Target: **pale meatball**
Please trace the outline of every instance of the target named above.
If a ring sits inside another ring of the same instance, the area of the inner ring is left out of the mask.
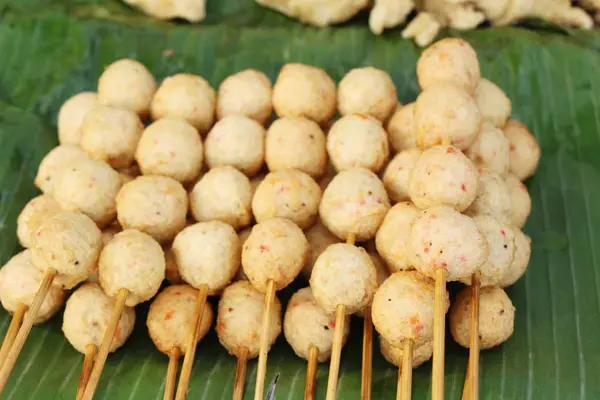
[[[422,151],[417,148],[409,148],[402,151],[395,156],[386,167],[383,177],[383,183],[391,200],[397,202],[410,200],[409,185],[411,173],[413,169],[422,155]]]
[[[163,246],[163,250],[165,257],[165,277],[168,282],[173,285],[179,284],[183,282],[177,264],[171,245],[166,245],[168,246]]]
[[[468,148],[473,143],[480,131],[482,121],[480,112],[475,101],[468,92],[452,84],[440,84],[423,91],[416,99],[414,113],[414,131],[417,144],[420,148],[425,149],[436,145],[443,144],[447,141],[461,150]]]
[[[227,287],[224,291],[219,302],[216,330],[220,342],[230,354],[236,356],[241,348],[248,349],[248,359],[258,357],[265,301],[265,295],[257,290],[248,281],[238,281]],[[273,344],[281,332],[282,327],[281,314],[281,304],[275,295],[270,312],[269,346]]]
[[[541,151],[538,143],[535,137],[527,128],[524,124],[515,120],[509,120],[504,128],[504,132],[510,143],[510,171],[523,181],[532,176],[535,172],[538,166],[541,155]]]
[[[151,112],[153,120],[163,119],[168,117],[184,119],[198,130],[200,134],[204,134],[209,131],[214,121],[216,94],[214,90],[206,80],[199,76],[189,74],[181,73],[166,78],[161,84],[154,97],[151,104]]]
[[[435,289],[435,285],[433,281],[414,271],[401,271],[393,274],[379,287],[373,299],[372,310],[373,323],[378,332],[395,347],[401,347],[404,340],[410,339],[418,346],[433,339]],[[446,310],[450,305],[448,292],[445,295]]]
[[[106,162],[114,168],[126,168],[133,163],[136,149],[144,128],[139,118],[133,111],[105,106],[97,106],[88,113],[81,124],[81,148],[89,154],[92,158]]]
[[[393,272],[409,269],[412,269],[408,255],[412,224],[421,212],[410,202],[402,202],[397,204],[390,209],[376,235],[375,240],[376,247],[378,252]]]
[[[42,160],[39,166],[34,182],[37,187],[43,192],[47,194],[53,194],[55,185],[58,178],[66,168],[69,168],[78,163],[89,158],[85,152],[78,147],[73,145],[59,145],[50,151]]]
[[[254,120],[263,125],[267,123],[271,116],[273,111],[272,102],[272,85],[268,77],[262,72],[252,69],[247,69],[226,78],[220,85],[218,91],[216,113],[219,120],[231,115],[241,115]]]
[[[289,301],[284,318],[284,334],[286,339],[294,351],[298,356],[308,360],[310,348],[313,346],[318,349],[318,362],[326,362],[331,357],[336,319],[334,313],[327,313],[316,301],[309,286],[308,287],[299,290],[293,295]],[[344,322],[342,346],[346,342],[350,329],[350,319],[346,318]]]
[[[339,171],[357,167],[363,167],[377,173],[385,166],[389,156],[389,145],[387,135],[381,124],[377,119],[359,114],[351,114],[343,117],[336,121],[330,130],[327,137],[327,151],[333,165]]]
[[[327,166],[326,137],[318,124],[311,120],[299,117],[283,117],[273,122],[267,131],[265,149],[265,160],[270,172],[288,169],[298,169],[316,179],[324,174]]]
[[[372,116],[383,123],[388,120],[398,103],[395,85],[389,74],[382,70],[371,67],[364,67],[350,70],[339,83],[337,95],[338,108],[341,115],[347,115],[355,113]]]
[[[524,275],[529,263],[531,252],[531,238],[523,233],[520,229],[514,228],[514,237],[515,251],[513,260],[502,279],[499,285],[501,287],[506,287],[515,283]]]
[[[409,183],[409,194],[411,199],[417,207],[424,209],[436,205],[446,205],[462,212],[471,205],[477,195],[478,185],[478,171],[472,162],[459,150],[454,147],[440,145],[426,150],[418,160],[411,173]]]
[[[231,282],[240,265],[241,246],[235,230],[228,224],[218,221],[212,221],[198,223],[187,227],[176,236],[172,248],[179,272],[183,280],[196,288],[207,285],[209,295],[216,294]]]
[[[526,222],[531,212],[531,198],[527,188],[514,174],[510,173],[505,177],[505,181],[510,193],[511,198],[512,210],[510,220],[511,223],[517,227],[522,229]]]
[[[98,99],[98,95],[94,92],[83,92],[75,95],[68,99],[61,107],[59,111],[57,124],[58,126],[58,139],[60,144],[67,145],[79,145],[81,140],[81,133],[80,128],[85,117],[89,112],[99,104]]]
[[[0,300],[3,306],[9,313],[14,314],[21,303],[30,308],[39,289],[41,283],[44,277],[44,273],[32,264],[31,255],[31,250],[24,250],[11,258],[0,270]],[[66,293],[60,286],[52,285],[49,290],[39,310],[35,319],[35,323],[43,322],[51,318],[62,306],[65,300]]]
[[[167,287],[155,298],[150,307],[146,323],[150,337],[159,351],[168,355],[172,348],[177,348],[184,354],[187,350],[187,341],[190,333],[194,327],[195,306],[198,291],[188,285],[176,285]],[[196,337],[197,343],[209,332],[213,319],[213,312],[210,303],[205,303],[199,330]]]
[[[314,266],[310,281],[310,286],[318,303],[328,313],[335,313],[338,305],[344,305],[346,314],[352,314],[363,309],[370,304],[377,289],[377,272],[371,258],[363,248],[344,243],[337,243],[329,246],[319,257]]]
[[[324,192],[319,209],[319,214],[323,223],[328,229],[342,240],[346,240],[351,233],[356,235],[356,241],[366,241],[374,237],[386,214],[390,207],[390,203],[383,184],[373,172],[363,168],[356,168],[343,171],[336,175]]]
[[[115,300],[105,294],[98,283],[87,283],[73,292],[66,304],[63,319],[62,330],[66,338],[73,347],[81,353],[86,353],[86,346],[91,344],[99,348],[104,337],[114,306]],[[110,347],[110,352],[114,352],[122,346],[131,334],[135,325],[136,315],[133,308],[126,306],[118,322]]]
[[[258,173],[263,164],[265,155],[265,137],[266,133],[264,127],[257,122],[246,117],[234,115],[226,117],[217,122],[206,138],[205,145],[205,154],[206,162],[210,168],[228,165],[233,166],[251,177]]]
[[[84,214],[73,212],[60,212],[45,221],[40,225],[33,238],[31,258],[34,266],[44,272],[54,269],[57,273],[53,283],[69,289],[86,280],[98,261],[102,245],[102,237],[101,232],[93,221]]]
[[[116,198],[122,184],[121,176],[107,164],[101,161],[89,159],[85,159],[66,168],[56,180],[54,194],[55,199],[63,210],[78,211],[88,215],[100,228],[108,225],[116,218]]]
[[[471,159],[477,165],[484,166],[502,176],[504,176],[508,173],[510,160],[509,148],[510,146],[509,142],[502,130],[484,121],[480,134],[470,147],[465,151],[465,155]]]
[[[188,197],[186,191],[180,183],[168,177],[156,176],[141,176],[123,186],[117,196],[117,214],[119,222],[124,229],[135,229],[147,233],[160,242],[165,242],[173,239],[185,226],[188,207]]]
[[[102,248],[104,248],[113,238],[116,234],[122,231],[121,227],[117,224],[113,224],[103,229],[101,233],[102,235]],[[87,282],[99,282],[99,270],[98,264],[95,264],[93,269],[90,272],[88,277]]]
[[[149,114],[150,105],[157,88],[157,84],[155,79],[148,69],[141,63],[135,60],[129,59],[120,59],[107,66],[99,79],[98,86],[98,99],[101,104],[108,106],[130,110],[143,117]]]
[[[487,260],[489,252],[486,238],[474,220],[447,206],[436,206],[422,211],[420,215],[413,223],[409,245],[409,258],[411,265],[424,275],[434,279],[436,268],[444,268],[447,273],[446,281],[453,281],[470,276]]]
[[[132,307],[153,297],[158,291],[165,276],[165,256],[159,243],[148,234],[132,229],[128,229],[117,234],[104,248],[100,256],[99,267],[100,284],[107,295],[111,297],[116,297],[121,288],[129,291],[126,301],[126,305]]]
[[[281,218],[272,218],[256,225],[252,229],[251,233],[243,247],[242,254],[242,267],[250,282],[261,292],[266,293],[269,280],[273,280],[276,290],[282,289],[290,284],[297,276],[307,262],[309,249],[307,240],[301,229],[291,221]]]
[[[479,319],[479,328],[480,348],[485,350],[499,345],[507,340],[512,335],[514,328],[515,308],[510,299],[503,289],[491,287],[487,287],[480,290]],[[457,296],[452,306],[450,313],[450,330],[453,338],[460,345],[466,348],[470,347],[471,290],[465,287]]]
[[[238,232],[238,237],[240,245],[241,246],[242,250],[245,243],[251,234],[252,228],[250,227]],[[238,268],[237,272],[234,278],[234,281],[243,280],[248,280],[248,278],[244,272],[243,268]]]
[[[309,246],[309,256],[308,261],[301,272],[302,276],[307,280],[309,280],[315,263],[322,252],[330,245],[341,242],[339,238],[333,234],[324,226],[319,219],[312,227],[308,229],[305,233]]]
[[[428,47],[420,56],[417,63],[417,76],[419,84],[422,90],[426,90],[434,86],[444,83],[454,84],[462,88],[468,92],[474,94],[481,77],[479,64],[476,52],[469,43],[462,39],[458,38],[445,38]]]
[[[237,230],[249,225],[252,218],[251,204],[252,198],[252,191],[250,180],[241,172],[230,166],[224,166],[211,169],[194,187],[189,198],[191,212],[195,219],[200,222],[212,220],[218,220],[227,223]]]
[[[160,175],[172,178],[182,183],[188,183],[197,179],[201,172],[203,164],[204,151],[201,139],[196,129],[183,120],[179,119],[163,119],[153,123],[144,130],[135,153],[135,158],[141,170],[144,175]]]
[[[138,7],[147,14],[155,18],[163,20],[176,19],[180,18],[192,22],[199,22],[205,19],[206,13],[206,0],[171,0],[167,1],[143,0],[124,0],[124,2],[130,5]]]
[[[303,229],[308,228],[314,224],[317,218],[319,204],[322,196],[321,188],[310,176],[300,171],[292,169],[269,173],[257,188],[252,201],[252,211],[257,222],[260,223],[268,219],[276,217],[285,218],[290,220]]]
[[[313,120],[323,126],[336,114],[336,88],[335,83],[323,69],[307,65],[294,63],[284,65],[280,72],[273,89],[273,106],[278,117],[304,117]]]
[[[385,338],[381,337],[379,339],[381,353],[387,361],[397,367],[401,366],[403,357],[403,351],[402,347],[393,347]],[[413,369],[418,367],[430,359],[433,354],[433,341],[431,340],[418,346],[413,348],[413,356],[412,365]]]
[[[511,193],[507,184],[501,176],[488,169],[480,168],[477,186],[477,196],[465,213],[470,216],[479,215],[489,215],[504,223],[511,223],[512,205]]]
[[[414,113],[415,103],[412,102],[397,109],[390,119],[387,125],[387,130],[389,137],[390,144],[394,151],[399,152],[417,146],[416,141],[414,127]]]
[[[42,194],[34,198],[27,203],[17,218],[17,234],[20,244],[25,248],[31,247],[33,240],[33,236],[41,224],[46,220],[50,218],[62,210],[58,203],[49,195]]]
[[[481,113],[483,119],[497,127],[502,128],[510,116],[512,111],[511,101],[501,88],[491,81],[482,77],[478,83],[475,93],[475,100]]]
[[[367,249],[367,251],[376,269],[377,285],[378,289],[382,285],[385,280],[390,277],[390,272],[383,259],[378,255],[376,251],[372,251]],[[364,313],[368,306],[356,312],[354,315],[361,318],[364,318]]]

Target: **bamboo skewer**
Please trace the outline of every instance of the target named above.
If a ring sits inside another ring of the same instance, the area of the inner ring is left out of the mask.
[[[208,291],[208,286],[204,284],[198,288],[198,292],[196,300],[196,306],[194,316],[194,327],[188,338],[186,350],[175,397],[178,400],[185,400],[187,393],[197,346],[197,338],[199,335],[202,319],[206,303]]]
[[[14,342],[16,336],[22,324],[24,316],[28,308],[24,303],[20,303],[14,313],[12,317],[11,322],[5,336],[4,340],[0,349],[0,369],[2,368],[7,357],[8,353],[12,346]]]
[[[362,370],[361,397],[362,400],[371,400],[371,389],[372,367],[372,342],[373,328],[371,312],[371,308],[370,306],[365,309],[364,314],[363,343]]]
[[[94,344],[88,344],[85,349],[84,360],[79,380],[76,396],[77,399],[80,399],[86,386],[88,382],[93,365],[94,359],[97,353],[97,346]]]
[[[24,317],[23,322],[14,339],[13,344],[8,351],[6,359],[0,371],[0,394],[2,393],[19,355],[32,328],[38,313],[46,297],[57,274],[56,269],[50,268],[46,272],[27,315]]]
[[[266,374],[266,370],[269,346],[269,335],[271,320],[270,318],[271,310],[275,295],[275,284],[273,280],[269,280],[267,284],[267,290],[265,298],[265,306],[263,316],[258,363],[255,394],[255,400],[263,400],[264,385]]]
[[[238,358],[235,377],[233,395],[233,400],[242,400],[243,398],[247,365],[248,349],[239,347],[237,356]]]
[[[308,361],[307,370],[304,400],[314,400],[315,396],[316,382],[316,377],[318,362],[319,349],[314,345],[309,348],[309,357]]]
[[[479,361],[480,351],[479,328],[479,314],[480,292],[480,272],[476,272],[472,277],[471,288],[471,304],[470,327],[470,345],[469,360],[467,374],[465,382],[465,390],[467,394],[466,398],[470,400],[478,400],[479,388]]]
[[[399,370],[399,378],[397,396],[397,400],[411,400],[412,384],[413,355],[414,343],[410,338],[403,341],[403,358]]]
[[[172,400],[174,395],[175,390],[175,386],[177,378],[178,366],[180,358],[181,352],[179,347],[175,346],[170,349],[169,355],[169,362],[168,366],[166,379],[165,384],[165,389],[164,393],[163,400]]]
[[[433,359],[432,378],[432,400],[444,400],[444,362],[445,340],[445,319],[446,279],[447,271],[442,268],[437,268],[435,278],[435,292],[434,315]]]
[[[121,288],[117,294],[112,313],[110,318],[94,364],[87,384],[82,396],[81,399],[86,400],[91,400],[93,397],[101,376],[115,333],[117,327],[125,307],[125,302],[129,293],[129,289]]]

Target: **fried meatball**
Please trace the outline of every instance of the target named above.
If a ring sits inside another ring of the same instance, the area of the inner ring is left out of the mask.
[[[391,117],[387,125],[387,130],[389,137],[390,144],[394,151],[399,152],[417,146],[416,141],[414,127],[414,110],[415,102],[402,106],[400,106]]]
[[[412,269],[409,259],[409,246],[412,224],[421,212],[410,202],[403,202],[397,204],[390,209],[376,235],[375,240],[377,251],[389,266],[390,270],[394,272],[408,269]]]
[[[17,218],[17,234],[20,244],[25,248],[31,247],[33,240],[33,236],[41,224],[46,220],[50,218],[62,210],[60,206],[50,195],[43,194],[34,198],[27,203]]]
[[[56,182],[64,170],[73,166],[82,161],[89,160],[89,158],[85,152],[78,147],[73,145],[59,145],[50,151],[42,160],[40,164],[35,178],[34,183],[40,190],[46,194],[53,194]]]
[[[365,67],[351,69],[339,83],[337,95],[338,109],[343,116],[355,113],[372,116],[383,123],[388,120],[398,103],[395,85],[389,74],[382,70],[371,67]]]
[[[231,115],[241,115],[247,117],[256,121],[263,125],[270,119],[273,110],[272,103],[272,86],[268,77],[262,72],[252,69],[248,69],[229,76],[220,84],[218,91],[216,113],[219,120]]]
[[[72,145],[79,146],[81,139],[81,133],[80,128],[85,117],[89,112],[99,104],[97,92],[81,92],[68,99],[61,107],[59,111],[57,124],[58,126],[58,139],[60,144],[65,145]]]
[[[476,165],[480,165],[486,167],[504,177],[508,172],[510,159],[509,152],[509,142],[502,130],[494,126],[487,122],[485,122],[479,135],[470,147],[465,151],[465,155],[471,159]]]
[[[531,198],[527,188],[514,174],[510,173],[505,177],[505,181],[510,193],[512,208],[511,216],[510,220],[512,224],[521,229],[523,228],[531,212]]]
[[[504,128],[504,132],[510,143],[510,171],[523,181],[532,176],[535,172],[538,166],[541,155],[540,147],[534,135],[530,133],[526,126],[520,122],[513,120],[509,120]]]
[[[393,347],[388,340],[380,336],[379,340],[381,353],[387,361],[397,367],[401,367],[403,356],[403,349],[400,347]],[[421,365],[432,357],[433,353],[433,341],[431,340],[419,346],[414,347],[412,365],[413,369]]]
[[[480,215],[489,215],[504,223],[511,223],[512,205],[511,193],[507,184],[501,176],[486,168],[479,168],[478,172],[477,195],[475,199],[464,213],[471,216]]]
[[[157,88],[157,83],[150,71],[142,64],[136,60],[126,59],[121,59],[107,66],[99,79],[98,86],[98,99],[101,104],[133,111],[143,117],[149,114],[150,109],[150,105]]]
[[[501,88],[491,81],[482,77],[478,82],[475,94],[475,100],[480,110],[483,119],[500,128],[503,128],[511,114],[512,108],[511,102],[507,95],[503,92]]]
[[[512,285],[522,277],[526,271],[530,259],[531,251],[531,238],[523,233],[520,229],[514,228],[514,237],[515,251],[513,260],[502,279],[499,285],[501,287],[506,287]]]
[[[410,200],[409,186],[410,178],[413,169],[422,155],[422,151],[417,148],[410,148],[400,152],[390,161],[385,170],[383,177],[383,183],[391,200],[397,202]]]
[[[308,261],[303,269],[302,268],[301,275],[307,280],[309,280],[311,275],[314,264],[322,252],[331,244],[339,243],[340,239],[329,231],[322,223],[319,219],[312,227],[308,229],[305,233],[309,246],[309,256]]]

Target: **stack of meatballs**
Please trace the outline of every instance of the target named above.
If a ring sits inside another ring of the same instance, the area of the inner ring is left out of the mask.
[[[506,342],[513,331],[515,309],[503,288],[516,282],[526,271],[531,250],[529,238],[522,231],[532,206],[524,181],[535,173],[540,156],[539,144],[524,124],[510,118],[512,104],[501,88],[481,76],[476,52],[462,39],[444,39],[425,50],[416,65],[421,92],[413,103],[400,105],[393,81],[387,72],[371,67],[351,69],[337,85],[323,69],[303,64],[284,64],[273,86],[264,73],[249,69],[227,77],[216,91],[203,77],[182,73],[165,78],[159,86],[144,64],[126,58],[112,63],[101,74],[96,92],[79,93],[66,101],[58,114],[58,145],[43,158],[34,183],[43,193],[30,201],[18,217],[18,238],[24,249],[0,269],[0,301],[11,314],[20,303],[29,306],[42,280],[44,265],[64,260],[56,270],[70,279],[57,279],[36,320],[47,321],[65,305],[63,330],[68,341],[83,354],[88,344],[100,345],[118,289],[127,288],[130,294],[111,351],[124,344],[135,324],[135,305],[155,298],[146,323],[157,349],[167,354],[174,346],[184,353],[193,318],[197,287],[207,285],[209,295],[219,296],[215,327],[221,344],[234,356],[244,349],[249,359],[258,356],[266,282],[273,280],[278,290],[297,280],[302,288],[293,295],[282,318],[282,304],[276,299],[272,311],[269,343],[273,343],[282,331],[297,355],[307,359],[311,346],[318,347],[319,361],[329,360],[332,346],[336,304],[351,302],[348,313],[358,313],[372,305],[373,323],[380,334],[381,351],[388,361],[398,366],[402,357],[401,339],[415,340],[415,367],[432,356],[433,280],[435,268],[447,268],[448,279],[470,284],[469,275],[481,270],[480,329],[482,349]],[[462,346],[469,347],[470,291],[466,287],[453,301],[449,314],[452,337]],[[213,311],[207,303],[198,340],[212,327]],[[405,298],[400,307],[388,304],[399,290]],[[350,232],[355,236],[358,247],[342,245]],[[170,284],[156,297],[165,278]],[[85,249],[78,256],[71,248]],[[73,231],[74,224],[85,225]]]

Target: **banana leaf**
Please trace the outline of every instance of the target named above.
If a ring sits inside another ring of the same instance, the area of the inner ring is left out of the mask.
[[[543,154],[538,173],[527,182],[533,201],[533,211],[524,231],[533,238],[533,251],[527,274],[507,291],[517,309],[514,334],[503,346],[481,353],[481,399],[600,399],[600,231],[600,33],[571,31],[536,22],[516,27],[482,29],[465,33],[445,31],[443,35],[462,36],[477,49],[484,76],[498,83],[513,101],[513,117],[526,123],[539,139]],[[402,40],[398,28],[378,37],[370,34],[363,15],[348,23],[333,28],[319,29],[306,26],[258,6],[251,0],[208,0],[207,21],[193,26],[179,21],[158,22],[114,0],[0,0],[0,262],[4,263],[19,250],[15,234],[17,214],[37,192],[32,182],[41,157],[56,144],[56,119],[59,106],[78,91],[93,90],[104,67],[121,56],[139,59],[160,79],[182,71],[203,75],[215,88],[229,74],[247,68],[261,69],[274,80],[282,64],[299,61],[323,67],[337,81],[352,67],[371,65],[386,70],[393,76],[401,102],[413,101],[418,92],[414,67],[420,51],[412,42]],[[73,399],[83,357],[63,339],[60,315],[50,322],[34,327],[3,394],[5,399]],[[134,333],[124,347],[109,357],[95,398],[99,399],[161,399],[168,358],[154,348],[145,330],[146,305],[137,308],[138,319]],[[189,399],[231,399],[236,360],[225,352],[212,332],[199,346],[189,392]],[[306,365],[280,337],[269,355],[267,383],[280,373],[276,398],[299,399],[303,396]],[[349,342],[343,350],[339,388],[339,399],[360,398],[362,321],[355,318]],[[460,399],[468,354],[448,337],[446,356],[446,399]],[[374,399],[395,399],[397,370],[382,358],[375,343],[372,389]],[[430,398],[430,362],[414,371],[414,399]],[[245,398],[253,398],[256,361],[249,362]],[[319,366],[317,398],[324,398],[328,364]],[[0,314],[0,332],[3,336],[10,319],[4,310]],[[301,282],[278,295],[286,300],[294,289],[306,284]]]

